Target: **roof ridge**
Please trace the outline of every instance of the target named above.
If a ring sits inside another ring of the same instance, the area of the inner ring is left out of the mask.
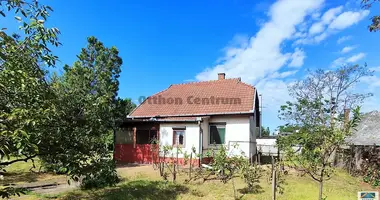
[[[227,79],[220,80],[216,80],[200,81],[195,81],[184,83],[173,84],[170,86],[185,85],[192,84],[207,83],[215,82],[220,81],[224,81],[229,80],[227,81],[235,80],[240,81],[240,78],[229,78]]]
[[[248,84],[242,81],[238,82],[244,85],[252,88],[256,90],[255,86],[254,86],[250,84]]]

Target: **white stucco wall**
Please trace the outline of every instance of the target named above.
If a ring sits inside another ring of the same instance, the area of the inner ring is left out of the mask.
[[[173,145],[173,127],[186,127],[185,134],[185,147],[181,149],[184,154],[185,150],[189,155],[192,150],[193,145],[196,149],[196,153],[199,153],[199,128],[198,124],[180,123],[162,123],[164,124],[160,124],[160,144],[161,146],[166,145]],[[183,154],[179,154],[178,157],[183,159],[184,155]],[[173,152],[175,156],[176,154],[176,149],[173,149]]]
[[[209,144],[209,123],[226,123],[225,144],[229,151],[230,155],[240,154],[242,150],[247,158],[250,154],[250,136],[249,117],[247,116],[238,117],[234,116],[222,116],[218,117],[212,117],[203,119],[201,126],[203,130],[203,154],[205,155],[208,150],[213,149],[218,149],[213,144]],[[186,127],[185,134],[185,147],[181,149],[184,152],[190,153],[193,146],[195,147],[197,153],[199,153],[199,125],[194,123],[195,124],[185,123],[164,123],[160,125],[160,145],[173,145],[173,127]],[[233,146],[234,144],[238,144],[238,148],[236,150]],[[183,154],[179,154],[179,158],[183,158]],[[251,148],[252,153],[254,152]],[[175,155],[175,150],[173,150]]]
[[[209,123],[217,123],[219,122],[226,123],[225,144],[229,150],[229,152],[232,154],[230,155],[240,153],[242,150],[248,158],[249,154],[250,148],[250,136],[249,117],[247,116],[240,117],[230,116],[220,116],[216,117],[210,117],[209,119],[202,122],[202,127],[204,132],[203,137],[203,145],[204,149],[210,149],[215,148],[213,144],[209,145]],[[234,144],[238,144],[238,149],[234,149],[233,146]],[[208,150],[204,150],[204,153]]]

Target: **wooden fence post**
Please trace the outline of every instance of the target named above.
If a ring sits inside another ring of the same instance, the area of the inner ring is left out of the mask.
[[[274,156],[271,156],[272,160],[271,171],[272,169],[271,177],[272,175],[271,179],[272,177],[272,200],[276,200],[276,190],[277,186],[276,179],[276,177],[277,179],[276,174],[275,159]]]
[[[276,183],[277,185],[276,180],[277,176],[276,175],[276,170],[273,170],[272,175],[272,200],[276,200]]]
[[[191,151],[190,158],[190,163],[189,176],[189,180],[191,180],[192,166],[192,153]]]

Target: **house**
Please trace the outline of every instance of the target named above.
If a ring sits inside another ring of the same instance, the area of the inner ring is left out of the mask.
[[[239,153],[243,152],[246,157],[250,159],[256,154],[256,136],[259,132],[260,126],[259,100],[257,90],[251,85],[242,82],[240,78],[236,78],[226,79],[224,73],[219,73],[217,80],[176,84],[171,85],[166,89],[145,99],[135,110],[131,112],[122,126],[122,130],[115,133],[115,150],[114,157],[118,162],[137,163],[149,163],[156,162],[159,156],[164,156],[154,151],[154,145],[151,145],[152,141],[159,141],[160,149],[164,146],[171,146],[175,148],[180,148],[182,153],[178,155],[180,163],[183,163],[185,151],[188,155],[194,148],[197,155],[205,156],[207,151],[217,148],[221,145],[225,145],[231,153]],[[234,144],[238,144],[238,150],[233,148]],[[196,160],[198,165],[205,160]],[[170,153],[166,158],[172,156]]]

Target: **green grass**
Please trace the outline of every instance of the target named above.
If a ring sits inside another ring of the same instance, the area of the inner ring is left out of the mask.
[[[188,184],[184,184],[184,180],[188,177],[185,175],[178,176],[177,185],[170,182],[161,181],[156,170],[145,168],[140,171],[133,169],[128,176],[127,180],[117,186],[98,190],[85,191],[77,190],[60,196],[59,199],[67,200],[70,199],[103,199],[107,200],[116,199],[152,199],[156,200],[173,199],[183,199],[187,200],[200,199],[234,199],[232,182],[224,184],[217,180],[211,181],[207,181],[203,184],[199,182],[192,182]],[[357,192],[364,190],[373,190],[368,185],[361,183],[361,179],[350,176],[342,170],[338,170],[334,177],[325,183],[324,193],[328,200],[344,200],[357,199]],[[286,176],[286,181],[284,194],[278,196],[277,200],[313,200],[317,199],[318,193],[318,184],[310,178],[306,176],[300,176],[296,171]],[[271,185],[264,176],[261,180],[260,186],[255,194],[244,194],[245,183],[239,178],[235,178],[236,187],[239,192],[239,196],[244,199],[271,200]]]
[[[156,200],[179,199],[189,200],[198,199],[234,199],[233,187],[231,182],[224,184],[218,180],[208,181],[201,183],[201,181],[194,181],[187,184],[184,183],[187,178],[187,174],[180,174],[175,184],[170,181],[162,181],[157,170],[153,170],[152,166],[140,166],[138,167],[127,167],[118,169],[119,174],[123,177],[123,182],[114,187],[110,187],[96,190],[76,190],[69,192],[56,195],[43,195],[33,194],[23,197],[27,199],[60,199],[64,200],[79,199],[105,199],[103,200],[122,199],[135,200],[140,199],[145,200],[152,199]],[[361,178],[352,177],[342,170],[337,170],[336,174],[330,180],[325,183],[324,192],[328,200],[344,200],[357,199],[357,192],[364,190],[375,190],[366,184],[362,183]],[[291,173],[285,176],[284,194],[278,196],[277,200],[313,200],[317,199],[318,193],[318,184],[307,176],[303,176],[292,170]],[[238,191],[238,195],[243,199],[271,200],[271,183],[268,182],[267,177],[263,176],[261,180],[260,186],[255,194],[245,194],[244,189],[246,186],[242,179],[235,178],[236,187]],[[12,170],[23,169],[20,165]]]
[[[46,173],[42,171],[40,171],[41,167],[41,163],[39,159],[35,157],[34,162],[34,166],[33,168],[33,163],[30,159],[26,162],[23,161],[14,163],[4,168],[7,172],[3,172],[3,180],[0,180],[0,187],[4,185],[13,184],[18,184],[29,183],[39,181],[44,181],[55,180],[59,178],[61,179],[65,176],[60,175],[56,175],[51,173]]]

